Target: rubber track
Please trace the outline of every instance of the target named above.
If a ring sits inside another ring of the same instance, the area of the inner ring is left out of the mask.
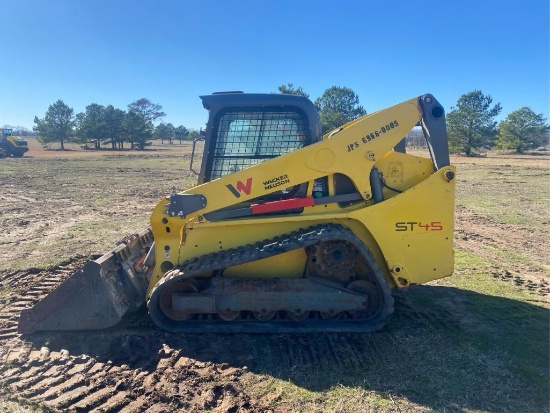
[[[219,333],[301,333],[324,332],[372,332],[380,329],[388,322],[393,310],[393,296],[376,261],[369,250],[353,232],[344,226],[333,224],[324,224],[296,231],[286,235],[196,258],[183,263],[179,270],[173,270],[160,280],[152,291],[148,303],[150,316],[157,325],[166,331],[177,332],[202,333],[206,332]],[[276,317],[268,321],[260,321],[251,317],[243,317],[229,322],[219,319],[213,314],[196,316],[192,319],[181,322],[176,322],[164,316],[160,308],[159,301],[163,289],[176,282],[190,278],[202,273],[222,270],[229,267],[263,259],[296,249],[303,248],[325,241],[342,240],[353,244],[371,269],[376,283],[380,290],[382,298],[381,308],[373,317],[366,319],[343,318],[339,320],[325,320],[314,314],[308,319],[300,322]]]

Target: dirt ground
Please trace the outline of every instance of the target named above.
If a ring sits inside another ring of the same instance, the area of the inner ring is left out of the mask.
[[[148,213],[163,195],[192,182],[193,174],[184,167],[189,155],[186,148],[159,148],[139,154],[128,152],[45,151],[35,144],[25,158],[1,160],[2,190],[0,197],[2,235],[0,242],[0,391],[3,410],[20,411],[168,412],[173,411],[252,412],[439,411],[541,411],[549,406],[544,388],[548,386],[547,327],[550,293],[548,231],[548,184],[531,185],[532,180],[550,181],[550,156],[538,156],[454,159],[459,174],[455,232],[457,267],[453,278],[397,293],[395,315],[389,326],[375,334],[254,335],[171,334],[156,329],[144,310],[126,318],[119,326],[100,332],[42,333],[22,338],[16,331],[19,312],[39,300],[93,256],[108,251],[118,238],[147,226]],[[527,374],[515,371],[531,363],[530,355],[516,353],[515,343],[494,346],[491,340],[517,340],[534,329],[541,338],[541,348],[533,347],[533,354],[543,354]],[[494,313],[481,312],[473,303],[496,309]]]

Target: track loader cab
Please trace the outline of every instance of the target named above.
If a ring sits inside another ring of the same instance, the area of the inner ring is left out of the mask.
[[[209,111],[204,148],[198,183],[203,184],[289,153],[322,140],[320,119],[313,103],[303,96],[280,94],[246,94],[242,92],[219,92],[211,95],[201,96],[204,108]],[[308,188],[307,184],[285,187],[285,173],[271,179],[269,185],[278,186],[280,190],[257,198],[255,202],[273,201],[292,198],[298,196],[305,196]],[[210,220],[227,219],[236,214],[227,211],[235,211],[244,205],[251,205],[250,201],[226,207],[207,215]],[[245,194],[250,191],[251,180],[241,182],[226,186],[236,198],[240,198],[241,193]],[[285,211],[285,213],[295,212],[300,209]]]
[[[201,97],[204,106],[209,112],[202,163],[199,178],[199,185],[288,153],[322,139],[320,121],[315,107],[309,99],[300,96],[280,94],[247,94],[240,92],[223,92]]]

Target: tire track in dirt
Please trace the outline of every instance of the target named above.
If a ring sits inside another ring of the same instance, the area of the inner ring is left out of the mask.
[[[195,411],[211,409],[215,411],[263,411],[262,405],[252,406],[243,388],[236,383],[221,383],[212,387],[212,383],[220,383],[220,377],[236,376],[239,372],[229,369],[227,374],[213,363],[201,362],[180,355],[178,351],[166,347],[159,351],[158,358],[150,369],[132,368],[124,364],[118,365],[110,361],[104,362],[88,356],[71,356],[63,352],[53,352],[43,347],[40,351],[31,351],[27,357],[19,357],[16,362],[11,363],[12,367],[3,371],[0,377],[0,388],[14,397],[43,405],[53,410],[102,412],[121,411],[143,411],[152,407],[157,411]]]
[[[0,301],[0,360],[0,393],[20,401],[36,403],[54,411],[177,411],[181,410],[246,411],[264,411],[261,403],[252,404],[244,389],[234,384],[210,385],[221,381],[220,377],[229,378],[243,373],[246,369],[229,368],[227,364],[217,364],[192,359],[165,345],[166,338],[164,333],[158,331],[142,312],[108,332],[93,332],[49,334],[36,335],[27,340],[17,335],[17,324],[20,311],[33,305],[52,290],[87,260],[80,258],[55,268],[43,271],[33,269],[26,272],[5,273],[0,276],[1,285],[4,293]],[[171,341],[186,346],[185,338],[172,335]]]
[[[17,324],[21,310],[33,306],[73,273],[78,268],[91,258],[78,257],[63,263],[56,267],[45,270],[33,269],[23,272],[16,272],[0,274],[0,288],[4,291],[5,297],[0,298],[0,341],[10,339],[18,336],[17,331]]]
[[[456,210],[455,229],[455,247],[475,254],[490,261],[494,265],[493,277],[501,281],[512,282],[517,286],[528,290],[541,296],[550,297],[550,281],[545,271],[550,270],[550,263],[547,258],[550,254],[550,249],[547,240],[549,235],[533,229],[522,227],[518,225],[499,223],[488,217],[475,213],[466,207],[458,206]],[[513,268],[503,267],[502,253],[514,257],[521,257],[513,261]]]

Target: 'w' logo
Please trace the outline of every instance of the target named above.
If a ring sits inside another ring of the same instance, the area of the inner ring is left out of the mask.
[[[252,178],[248,178],[246,182],[246,184],[244,184],[240,181],[238,181],[236,185],[236,190],[234,186],[230,184],[226,185],[227,187],[235,197],[239,198],[240,197],[242,192],[243,192],[247,195],[249,195],[251,191],[252,182]]]

